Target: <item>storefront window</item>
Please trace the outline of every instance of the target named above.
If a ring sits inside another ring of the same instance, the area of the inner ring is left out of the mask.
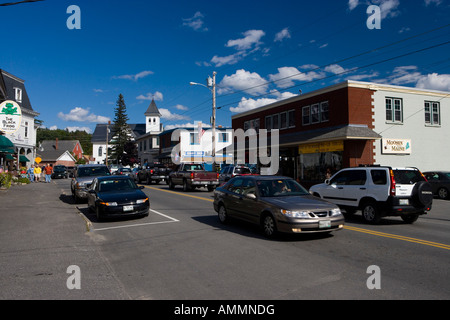
[[[343,151],[336,151],[334,152],[315,153],[307,154],[300,154],[298,158],[298,169],[297,176],[301,183],[304,182],[316,182],[314,183],[324,182],[324,180],[331,177],[335,173],[342,168]]]

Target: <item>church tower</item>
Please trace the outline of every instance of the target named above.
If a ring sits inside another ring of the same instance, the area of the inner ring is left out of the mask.
[[[153,98],[152,100],[146,112],[145,111],[146,121],[146,133],[153,132],[160,132],[161,130],[160,118],[162,116],[159,111]]]

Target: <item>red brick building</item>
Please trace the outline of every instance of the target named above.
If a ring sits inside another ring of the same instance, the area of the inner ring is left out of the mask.
[[[294,97],[242,113],[232,116],[232,129],[242,128],[246,130],[250,128],[258,129],[279,129],[280,174],[300,179],[305,186],[311,183],[322,182],[325,178],[328,170],[333,173],[342,168],[374,163],[373,143],[382,137],[374,131],[373,90],[352,85],[352,82],[349,81]]]

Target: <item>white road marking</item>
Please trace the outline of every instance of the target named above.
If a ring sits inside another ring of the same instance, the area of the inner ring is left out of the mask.
[[[103,228],[95,229],[97,228],[92,228],[94,232],[95,231],[102,231],[116,229],[134,227],[150,225],[163,224],[169,223],[178,222],[180,221],[176,219],[152,209],[150,209],[150,211],[162,216],[170,220],[170,221],[151,222],[147,223],[138,224],[126,225],[118,226]]]

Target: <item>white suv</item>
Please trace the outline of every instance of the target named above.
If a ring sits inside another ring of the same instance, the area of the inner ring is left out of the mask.
[[[432,207],[433,194],[431,186],[417,168],[396,168],[374,165],[343,169],[339,171],[324,183],[312,186],[309,190],[311,194],[336,204],[345,209],[348,214],[352,214],[357,210],[361,210],[363,219],[370,223],[378,223],[382,216],[400,216],[406,223],[412,223],[416,221],[419,215],[426,214]]]

